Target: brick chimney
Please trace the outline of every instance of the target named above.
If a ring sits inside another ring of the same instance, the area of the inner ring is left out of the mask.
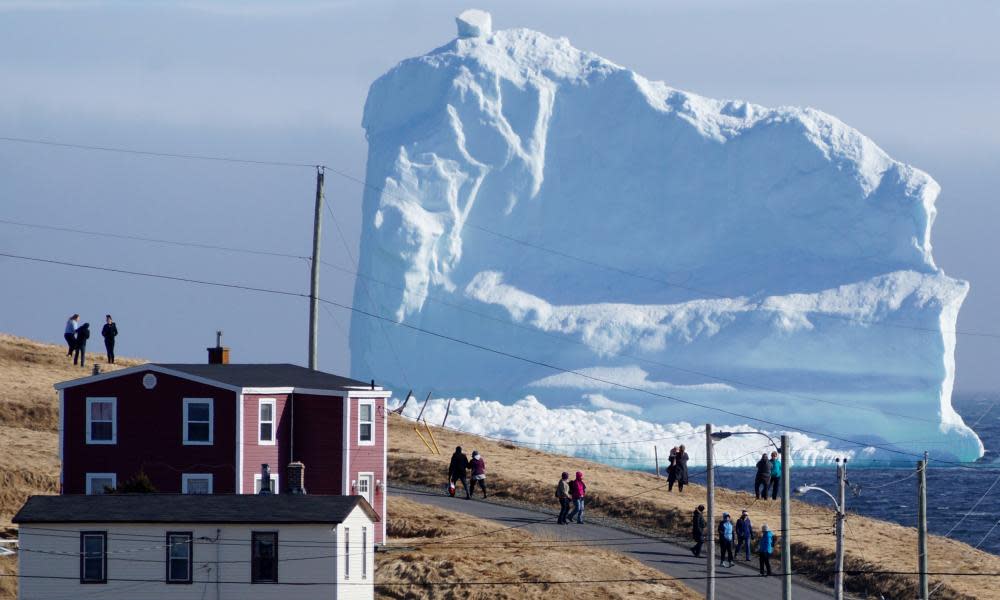
[[[222,330],[216,331],[217,339],[216,347],[207,348],[208,354],[208,364],[229,364],[229,354],[230,348],[222,346]]]
[[[295,495],[302,495],[307,494],[304,485],[304,475],[305,467],[302,462],[296,461],[288,464],[286,471],[288,482],[288,492]]]

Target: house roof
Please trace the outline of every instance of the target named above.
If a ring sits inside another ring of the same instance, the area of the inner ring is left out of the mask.
[[[380,519],[365,499],[360,496],[308,495],[277,494],[265,496],[255,495],[139,494],[102,494],[98,495],[66,495],[30,496],[13,519],[14,523],[196,523],[337,524],[343,522],[356,507],[360,507],[375,523]]]

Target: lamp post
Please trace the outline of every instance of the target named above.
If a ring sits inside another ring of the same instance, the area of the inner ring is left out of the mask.
[[[796,488],[796,494],[801,495],[809,491],[818,491],[827,495],[834,504],[837,512],[836,531],[836,542],[835,575],[834,596],[835,600],[843,600],[844,573],[843,569],[844,559],[844,523],[846,516],[846,475],[847,459],[845,458],[842,464],[838,457],[837,462],[838,494],[839,500],[823,488],[807,485]]]
[[[719,433],[713,434],[711,424],[706,424],[705,428],[706,436],[706,459],[707,477],[706,481],[707,529],[707,565],[706,600],[715,600],[715,577],[714,508],[714,450],[713,445],[715,439],[724,439],[724,435],[720,438],[715,438]]]

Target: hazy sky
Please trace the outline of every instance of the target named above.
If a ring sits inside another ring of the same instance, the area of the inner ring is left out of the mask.
[[[470,4],[450,2],[226,2],[0,1],[0,136],[328,165],[362,177],[367,148],[359,120],[369,84],[396,63],[448,42],[455,34],[454,16]],[[707,1],[703,2],[478,2],[474,6],[491,10],[495,28],[526,27],[569,38],[573,44],[673,86],[714,97],[739,98],[766,105],[809,105],[833,114],[872,138],[894,157],[928,171],[943,187],[933,237],[937,264],[973,286],[959,319],[959,330],[1000,333],[996,317],[1000,286],[993,250],[1000,213],[996,192],[1000,187],[1000,4],[990,1],[938,2]],[[0,219],[307,255],[310,251],[314,174],[310,169],[250,166],[81,151],[0,141]],[[218,327],[223,329],[236,361],[305,361],[307,303],[305,299],[203,287],[0,258],[0,331],[60,342],[64,320],[74,311],[96,325],[111,311],[120,323],[119,353],[170,361],[202,361]],[[0,224],[0,252],[304,292],[308,291],[307,261],[116,240]],[[958,389],[999,389],[1000,338],[963,336],[958,341]],[[356,257],[361,189],[358,184],[328,173],[327,197]],[[320,368],[347,373],[347,313],[322,313]],[[324,267],[321,294],[335,301],[351,303],[353,278]],[[324,241],[325,260],[353,270],[347,250],[328,221]],[[103,350],[98,337],[90,345],[95,354]]]

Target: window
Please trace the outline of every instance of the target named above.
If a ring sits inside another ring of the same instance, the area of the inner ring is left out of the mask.
[[[259,412],[258,443],[262,445],[273,445],[275,442],[275,432],[274,427],[276,403],[275,399],[261,399],[259,402]]]
[[[189,532],[167,532],[166,537],[166,583],[192,583],[193,545],[193,534]]]
[[[278,494],[280,490],[278,474],[270,474],[271,492],[274,494]],[[260,474],[255,474],[254,479],[254,493],[259,494],[261,487],[261,483],[262,479]]]
[[[345,571],[344,575],[345,579],[350,579],[350,564],[351,560],[350,553],[350,529],[345,527],[344,530],[344,556],[345,558],[344,563],[345,567]]]
[[[183,444],[188,445],[211,445],[213,441],[213,400],[209,398],[185,398],[183,402],[184,417],[183,430]]]
[[[86,444],[115,444],[117,432],[116,421],[116,398],[87,398],[86,439]]]
[[[358,441],[360,445],[374,445],[374,401],[359,401],[359,418]]]
[[[116,473],[87,473],[85,490],[87,495],[97,495],[106,493],[107,491],[114,490],[116,486]]]
[[[369,504],[372,505],[372,491],[374,479],[374,473],[358,473],[357,485],[356,490],[357,495],[364,497]]]
[[[182,493],[187,494],[213,494],[213,474],[182,474]]]
[[[102,584],[107,583],[107,532],[80,532],[80,582],[86,584]]]
[[[361,566],[362,570],[361,574],[363,579],[367,578],[368,547],[367,528],[362,526],[362,557]]]
[[[251,559],[252,565],[252,583],[278,583],[278,532],[252,532],[252,555]]]

